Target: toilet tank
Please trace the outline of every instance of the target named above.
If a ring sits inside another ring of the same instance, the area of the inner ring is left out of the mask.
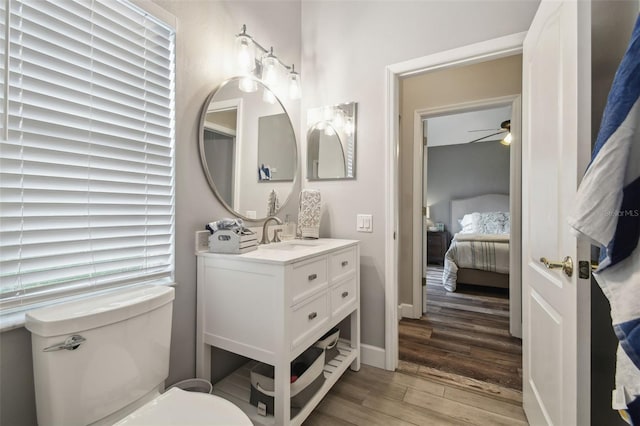
[[[25,327],[32,333],[32,348],[37,415],[39,426],[60,425],[70,426],[91,424],[120,410],[161,387],[168,375],[172,312],[174,288],[165,286],[145,286],[46,307],[26,313]],[[73,335],[83,337],[85,341],[72,350],[54,349]]]

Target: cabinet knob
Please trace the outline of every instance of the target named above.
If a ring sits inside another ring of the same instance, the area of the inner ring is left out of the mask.
[[[309,320],[312,320],[317,317],[317,312],[313,312],[309,314],[308,317]]]
[[[342,294],[342,298],[346,298],[349,294],[349,292],[348,291],[344,291]]]
[[[313,280],[317,279],[317,274],[314,273],[314,274],[309,275],[308,278],[309,281],[313,281]]]
[[[344,262],[343,260],[341,264],[342,266],[343,267],[347,266],[349,262],[345,260]]]

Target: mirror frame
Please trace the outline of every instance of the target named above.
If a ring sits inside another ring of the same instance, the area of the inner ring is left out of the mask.
[[[357,167],[357,110],[358,112],[357,102],[353,101],[343,103],[314,108],[310,108],[307,112],[307,130],[305,140],[307,148],[307,157],[309,152],[309,138],[313,130],[318,129],[318,125],[328,121],[322,118],[314,119],[310,117],[315,114],[319,114],[321,110],[329,108],[336,109],[340,109],[344,111],[344,107],[349,107],[353,109],[352,115],[353,129],[353,153],[352,176],[346,176],[347,162],[347,153],[341,137],[337,131],[335,133],[343,148],[342,152],[344,160],[345,177],[327,178],[317,178],[310,176],[310,171],[308,166],[309,158],[306,161],[307,166],[306,173],[306,179],[311,182],[318,181],[356,180]]]
[[[204,134],[206,118],[209,111],[209,106],[215,95],[222,89],[229,84],[238,83],[240,79],[249,78],[253,80],[260,86],[269,90],[273,94],[276,101],[280,106],[288,118],[293,131],[293,140],[295,149],[294,158],[295,163],[293,180],[286,182],[291,182],[291,188],[284,201],[280,201],[280,206],[276,214],[290,201],[298,182],[298,177],[300,173],[300,159],[298,153],[299,148],[294,126],[289,113],[280,99],[269,87],[260,80],[252,77],[234,76],[220,83],[207,97],[203,105],[199,122],[198,137],[198,146],[202,170],[211,189],[217,199],[229,213],[244,220],[258,222],[263,221],[269,216],[262,216],[254,218],[250,218],[233,209],[223,198],[217,188],[209,170],[206,158],[204,143]],[[269,181],[261,182],[256,180],[257,186]]]

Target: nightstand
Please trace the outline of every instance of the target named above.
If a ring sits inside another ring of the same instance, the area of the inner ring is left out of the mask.
[[[449,246],[449,233],[446,231],[427,231],[427,263],[444,264],[444,257],[447,250]]]

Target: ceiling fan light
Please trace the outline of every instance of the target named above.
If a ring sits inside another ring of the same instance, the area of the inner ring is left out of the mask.
[[[499,142],[502,144],[506,146],[509,146],[511,143],[513,138],[511,132],[510,132]]]

